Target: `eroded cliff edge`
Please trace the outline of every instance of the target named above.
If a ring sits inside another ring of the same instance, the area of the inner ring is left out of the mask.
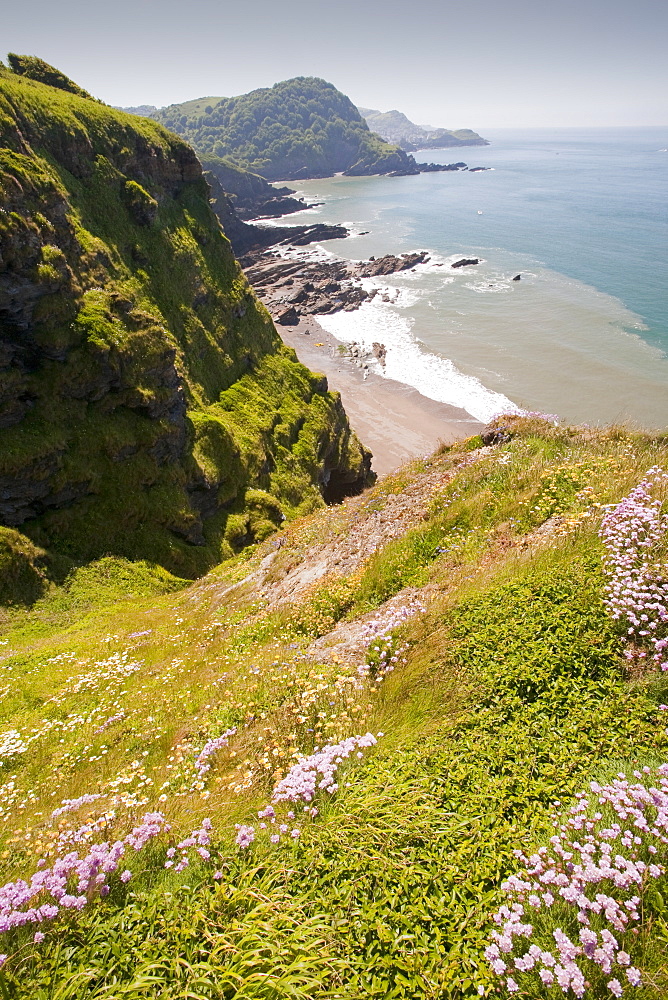
[[[194,576],[248,542],[264,536],[285,518],[361,488],[369,474],[370,456],[351,431],[339,399],[282,344],[267,313],[254,296],[209,205],[209,191],[194,153],[185,142],[156,124],[1,69],[0,86],[0,525],[19,529],[36,544],[78,562],[110,553],[152,560],[181,575]]]

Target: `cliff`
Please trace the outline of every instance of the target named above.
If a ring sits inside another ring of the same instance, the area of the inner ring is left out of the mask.
[[[318,78],[299,77],[234,98],[209,97],[171,106],[152,113],[152,117],[188,140],[200,156],[224,158],[269,180],[327,176],[340,172],[352,175],[417,171],[411,157],[373,134],[351,101],[331,84]]]
[[[0,524],[19,531],[63,566],[109,553],[151,560],[183,576],[193,576],[272,530],[284,519],[361,488],[368,474],[370,458],[350,430],[339,399],[282,344],[265,309],[255,300],[212,211],[201,167],[189,145],[151,120],[133,117],[72,92],[2,69],[0,80]]]
[[[442,128],[426,129],[412,122],[402,113],[396,110],[384,112],[366,108],[358,108],[359,112],[364,118],[370,129],[388,141],[394,143],[407,152],[413,152],[419,149],[435,149],[468,146],[488,145],[489,142],[470,129],[451,130]]]

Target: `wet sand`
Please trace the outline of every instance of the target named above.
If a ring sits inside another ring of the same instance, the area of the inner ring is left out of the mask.
[[[339,392],[351,425],[360,439],[373,453],[372,469],[381,477],[412,459],[430,454],[442,443],[448,444],[479,432],[483,425],[463,409],[429,399],[412,387],[371,372],[365,378],[363,370],[337,348],[344,346],[320,326],[313,316],[302,319],[297,326],[276,326],[284,342],[295,350],[301,362],[314,371],[326,375],[330,390]]]

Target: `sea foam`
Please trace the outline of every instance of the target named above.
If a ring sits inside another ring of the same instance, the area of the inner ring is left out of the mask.
[[[417,297],[404,289],[395,289],[385,286],[373,300],[365,302],[356,312],[340,312],[316,317],[324,329],[345,344],[358,343],[370,352],[375,341],[384,344],[387,350],[385,367],[377,366],[376,371],[385,377],[411,386],[429,398],[464,409],[477,419],[486,422],[499,412],[518,409],[507,397],[485,387],[477,378],[460,372],[451,361],[425,351],[413,334],[413,319],[398,313],[396,306],[409,306]],[[380,295],[398,293],[391,303],[383,302]]]

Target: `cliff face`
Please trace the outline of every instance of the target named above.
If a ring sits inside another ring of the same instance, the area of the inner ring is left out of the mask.
[[[359,489],[368,473],[370,457],[351,432],[339,400],[282,345],[268,315],[249,289],[209,204],[209,190],[192,149],[153,121],[135,118],[78,96],[0,69],[0,524],[19,529],[37,545],[79,561],[111,553],[152,560],[184,576],[197,574],[246,543],[263,536],[287,516],[323,503],[322,498]]]

